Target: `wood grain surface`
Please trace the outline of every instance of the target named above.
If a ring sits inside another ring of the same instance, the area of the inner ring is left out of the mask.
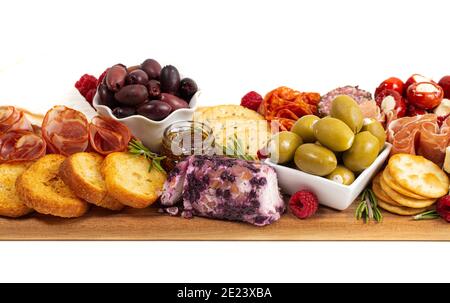
[[[94,208],[84,217],[73,219],[65,219],[37,214],[33,214],[21,219],[0,218],[0,240],[414,240],[435,241],[450,240],[450,225],[441,220],[419,221],[414,221],[409,217],[402,217],[383,212],[384,221],[378,224],[374,223],[365,224],[354,219],[354,206],[347,210],[341,212],[322,207],[314,217],[307,220],[300,220],[289,214],[285,214],[277,223],[264,227],[257,227],[243,223],[214,220],[197,217],[190,220],[158,213],[157,208],[139,209],[126,209],[118,214],[98,208]]]

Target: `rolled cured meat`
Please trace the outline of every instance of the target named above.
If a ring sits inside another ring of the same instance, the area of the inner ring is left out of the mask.
[[[65,106],[55,106],[50,110],[48,111],[44,118],[42,126],[42,134],[45,141],[46,141],[49,152],[59,154],[66,156],[79,152],[83,152],[87,149],[89,142],[88,122],[85,116],[80,112]]]
[[[285,204],[279,191],[276,172],[270,166],[256,162],[251,162],[238,159],[213,156],[191,156],[179,164],[171,173],[166,181],[161,199],[162,205],[167,206],[173,213],[173,207],[178,201],[183,200],[183,216],[188,217],[195,215],[212,218],[247,222],[259,226],[267,225],[278,220],[285,209]]]
[[[46,143],[41,137],[34,133],[29,131],[10,131],[0,136],[0,163],[9,162],[31,161],[36,160],[41,157],[45,155],[46,151]]]
[[[0,135],[9,131],[21,131],[19,130],[28,131],[32,131],[33,129],[31,124],[28,120],[23,112],[17,109],[13,106],[0,106]]]
[[[392,121],[387,129],[388,141],[393,145],[391,154],[404,153],[421,155],[437,164],[437,165],[442,166],[445,156],[446,147],[450,145],[450,118],[446,118],[443,122],[441,128],[438,123],[438,116],[434,114],[426,114],[424,115],[409,117],[405,117]]]
[[[122,123],[118,122],[111,118],[105,117],[95,116],[92,120],[89,126],[89,136],[91,145],[94,150],[102,155],[106,155],[110,153],[115,152],[126,151],[128,147],[128,144],[131,138],[131,133],[128,127]]]

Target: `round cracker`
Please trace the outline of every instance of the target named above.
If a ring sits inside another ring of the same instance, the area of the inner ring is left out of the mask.
[[[392,176],[391,176],[388,168],[387,168],[382,172],[382,177],[389,187],[393,189],[397,192],[405,196],[416,199],[427,199],[427,197],[424,197],[416,194],[402,187],[398,184],[395,181]]]
[[[380,183],[381,187],[383,190],[390,198],[398,203],[403,206],[413,208],[424,208],[429,206],[435,203],[436,199],[428,199],[424,200],[414,199],[403,195],[397,192],[391,188],[387,185],[383,178],[380,178]]]
[[[412,208],[399,206],[395,206],[390,204],[385,201],[379,199],[378,202],[378,206],[385,210],[394,214],[405,216],[409,216],[416,215],[427,210],[427,208]]]
[[[390,158],[388,166],[389,172],[395,181],[402,187],[419,195],[429,198],[439,198],[447,194],[449,190],[449,180],[447,175],[434,163],[421,156],[418,156],[406,154],[396,154]]]
[[[381,173],[380,173],[373,179],[372,184],[372,190],[377,198],[380,200],[386,201],[385,202],[395,206],[402,206],[396,202],[389,197],[382,189],[380,183]]]

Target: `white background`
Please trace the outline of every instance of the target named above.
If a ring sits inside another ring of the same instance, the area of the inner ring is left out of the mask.
[[[391,76],[406,78],[413,73],[421,73],[437,80],[450,72],[450,41],[448,35],[450,5],[448,1],[323,1],[202,1],[19,1],[3,2],[0,12],[0,104],[15,104],[41,113],[56,103],[72,104],[81,100],[73,87],[76,80],[84,73],[100,74],[107,66],[120,62],[131,66],[151,57],[177,66],[182,73],[195,79],[204,92],[201,104],[237,103],[248,90],[257,90],[262,94],[282,84],[301,90],[325,92],[338,86],[352,84],[371,91],[384,79]],[[448,281],[450,243],[409,243],[257,242],[117,242],[113,243],[81,242],[2,242],[0,246],[0,281],[198,281],[315,281]]]

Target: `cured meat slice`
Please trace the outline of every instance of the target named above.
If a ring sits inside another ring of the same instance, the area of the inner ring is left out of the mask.
[[[0,134],[10,131],[17,130],[32,131],[33,129],[31,124],[26,117],[23,112],[17,109],[13,106],[0,106]]]
[[[83,152],[87,149],[89,142],[88,122],[85,116],[80,112],[64,106],[55,106],[45,115],[42,127],[42,134],[47,144],[49,152],[60,154],[66,156],[79,152]]]
[[[312,114],[317,114],[317,105],[320,100],[320,94],[316,93],[306,93],[297,91],[287,87],[280,87],[274,90],[273,90],[266,95],[260,107],[259,112],[270,122],[278,120],[281,130],[290,130],[293,124],[302,116]]]
[[[450,119],[448,118],[443,121],[443,125],[439,128],[438,120],[438,116],[434,114],[425,114],[425,115],[410,117],[404,117],[391,122],[387,130],[388,136],[388,141],[394,145],[390,154],[405,153],[424,156],[426,158],[441,166],[444,160],[446,147],[450,145]]]
[[[372,116],[373,114],[373,106],[374,101],[371,93],[361,89],[357,86],[352,86],[348,86],[340,87],[333,90],[322,96],[319,104],[318,105],[318,109],[320,116],[324,117],[330,115],[331,107],[333,101],[337,96],[342,95],[347,95],[353,98],[360,106],[363,104],[363,107],[372,107],[372,108],[362,108],[363,112],[367,114],[366,118],[377,118]]]
[[[0,136],[0,163],[7,162],[33,161],[45,155],[46,151],[46,142],[39,136],[32,132],[26,131],[10,131]]]
[[[103,155],[109,154],[113,152],[117,152],[126,151],[128,147],[128,144],[131,138],[131,133],[128,127],[122,123],[118,122],[111,118],[97,116],[92,119],[91,125],[90,123],[89,128],[89,132],[90,142],[93,149],[97,152]]]
[[[183,197],[183,216],[188,217],[195,215],[212,218],[247,222],[259,226],[263,226],[275,222],[285,210],[285,204],[279,191],[276,173],[271,167],[261,163],[245,161],[238,159],[214,156],[190,156],[168,179],[164,187],[165,193],[161,198],[162,205],[170,207],[168,211],[173,212],[173,206]],[[179,186],[182,181],[184,186]]]

